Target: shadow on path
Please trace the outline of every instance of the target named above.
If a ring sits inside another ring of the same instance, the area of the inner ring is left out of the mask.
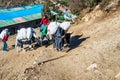
[[[44,63],[50,62],[56,60],[63,58],[69,55],[67,54],[54,58],[47,60],[43,61],[38,63],[38,65],[42,65]]]
[[[71,38],[71,43],[69,51],[76,48],[77,47],[84,41],[88,39],[89,38],[91,37],[79,38],[83,36],[81,35],[77,35],[72,37]],[[43,61],[37,64],[40,65],[44,63],[50,62],[61,58],[68,56],[70,54],[66,54],[61,56],[60,56],[56,58],[48,59],[50,60]],[[67,52],[68,52],[68,51],[67,50]]]
[[[83,42],[89,38],[91,37],[89,37],[79,38],[83,36],[81,35],[77,35],[72,37],[71,38],[70,45],[70,49],[66,52],[70,52],[68,51],[72,50],[76,48]]]

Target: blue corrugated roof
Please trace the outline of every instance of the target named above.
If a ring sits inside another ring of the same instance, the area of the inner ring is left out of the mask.
[[[13,8],[6,9],[0,8],[0,20],[3,20],[15,18],[19,17],[26,16],[39,13],[42,13],[43,9],[43,5],[41,4],[36,4],[34,5],[24,6]]]

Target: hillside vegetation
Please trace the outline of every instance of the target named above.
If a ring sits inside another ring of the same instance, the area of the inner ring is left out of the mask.
[[[99,4],[101,8],[102,9],[106,8],[108,5],[114,7],[118,6],[118,5],[120,2],[120,0],[0,0],[0,8],[6,8],[18,6],[24,6],[22,5],[26,6],[24,5],[34,4],[41,3],[45,5],[43,6],[48,6],[44,8],[49,9],[47,8],[51,6],[49,5],[51,5],[53,1],[59,3],[68,7],[75,13],[77,14],[80,13],[81,10],[88,8],[91,10],[97,5]],[[110,4],[112,5],[109,5]]]

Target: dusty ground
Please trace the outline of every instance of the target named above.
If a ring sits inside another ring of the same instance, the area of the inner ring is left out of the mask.
[[[11,49],[8,53],[0,51],[0,80],[23,80],[21,79],[28,80],[120,80],[120,75],[116,75],[120,72],[120,24],[120,18],[119,11],[118,11],[103,19],[98,21],[90,22],[83,22],[70,28],[70,31],[75,31],[72,35],[71,42],[71,49],[68,53],[62,52],[58,52],[53,49],[52,46],[47,47],[49,48],[41,47],[37,48],[36,50],[32,50],[27,52],[24,52],[16,53],[15,49]],[[10,47],[14,44],[14,36],[12,36],[8,42]],[[95,64],[95,66],[91,68],[90,65]]]

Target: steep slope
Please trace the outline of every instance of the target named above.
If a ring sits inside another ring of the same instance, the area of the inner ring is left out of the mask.
[[[52,47],[52,45],[47,48],[43,47],[40,47],[35,50],[27,51],[29,52],[23,52],[17,53],[16,54],[15,49],[10,50],[8,53],[0,52],[0,80],[50,80],[114,80],[118,80],[120,79],[120,75],[116,76],[120,71],[120,62],[119,64],[120,58],[120,14],[119,16],[120,11],[116,11],[118,12],[115,12],[109,16],[103,19],[98,21],[94,21],[82,22],[77,25],[73,25],[70,29],[70,32],[74,31],[71,38],[71,49],[68,53],[63,52],[59,52],[55,51]],[[14,37],[11,37],[9,41],[9,45],[11,46],[14,42]]]
[[[120,21],[119,23],[120,18],[119,11],[112,14],[108,17],[107,17],[102,20],[96,21],[90,22],[92,21],[81,23],[78,25],[71,27],[70,31],[74,31],[74,34],[72,35],[71,42],[71,47],[72,49],[67,53],[57,53],[52,50],[48,49],[43,51],[42,55],[39,59],[38,57],[39,62],[37,63],[42,62],[44,63],[39,65],[36,64],[33,68],[27,69],[25,75],[26,73],[25,78],[31,80],[116,80],[114,79],[118,80],[120,79],[120,75],[116,75],[120,72],[120,62],[119,64],[120,56],[120,33],[119,35],[120,29]]]

